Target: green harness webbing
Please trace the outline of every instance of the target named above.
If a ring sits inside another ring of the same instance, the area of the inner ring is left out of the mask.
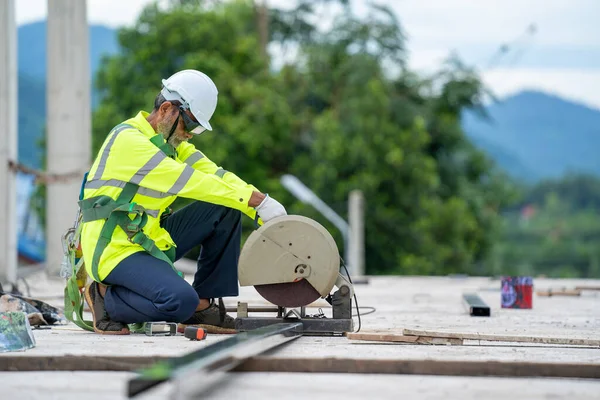
[[[77,244],[81,231],[82,225],[80,224],[81,218],[81,213],[79,213],[76,223],[77,225],[73,241],[69,245],[67,257],[70,265],[72,266],[71,275],[68,279],[64,292],[64,313],[67,319],[74,323],[81,328],[85,330],[93,331],[93,322],[88,320],[83,320],[83,298],[81,295],[81,289],[85,286],[87,279],[87,274],[82,257],[76,259]]]
[[[131,183],[127,183],[116,200],[114,200],[108,196],[99,196],[79,201],[79,205],[83,215],[83,223],[104,219],[105,223],[101,231],[94,251],[91,270],[93,279],[97,282],[101,281],[98,271],[100,258],[112,239],[114,231],[118,226],[126,233],[129,241],[139,245],[149,254],[168,263],[173,267],[175,248],[170,248],[166,254],[156,246],[154,241],[147,236],[143,231],[148,219],[145,208],[131,201],[139,189],[138,185]],[[131,214],[135,215],[134,219],[129,218]]]
[[[182,273],[176,270],[173,264],[175,257],[176,249],[172,247],[165,251],[160,250],[152,239],[142,231],[148,220],[146,209],[142,206],[132,201],[139,189],[139,185],[132,183],[127,183],[115,201],[106,195],[83,199],[83,189],[87,179],[87,172],[83,179],[79,203],[80,210],[79,223],[75,232],[74,241],[78,243],[83,223],[104,219],[105,222],[101,231],[93,254],[91,267],[93,279],[97,282],[101,282],[98,271],[100,258],[111,240],[115,230],[118,226],[126,233],[129,241],[139,245],[148,253],[156,258],[168,263],[178,275],[183,277]],[[93,323],[83,319],[82,314],[84,301],[81,292],[87,279],[87,273],[83,264],[83,257],[76,259],[75,254],[76,250],[71,243],[69,247],[69,261],[73,268],[72,273],[65,288],[65,314],[68,319],[83,329],[93,331]],[[172,145],[166,143],[162,135],[158,134],[149,140],[169,157],[174,157],[176,153]],[[138,331],[144,327],[139,324],[135,324],[131,327]],[[132,127],[126,124],[119,124],[115,129],[125,126]],[[135,215],[132,220],[130,213]]]

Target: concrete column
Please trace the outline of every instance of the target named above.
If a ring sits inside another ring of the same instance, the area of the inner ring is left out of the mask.
[[[89,60],[89,38],[85,0],[48,0],[47,37],[47,170],[49,174],[66,174],[79,171],[82,175],[88,170],[91,159],[91,82]],[[62,234],[73,224],[77,210],[77,202],[80,190],[81,178],[74,178],[67,181],[54,182],[47,185],[46,269],[50,276],[58,275],[63,257],[61,239]]]
[[[361,277],[365,275],[364,236],[364,197],[362,191],[358,190],[353,190],[349,196],[349,231],[350,229],[348,251],[349,249],[349,261],[351,269],[351,276]]]
[[[0,7],[0,282],[16,284],[17,276],[17,233],[16,198],[16,175],[8,167],[9,160],[17,161],[17,84],[18,80],[17,71],[17,41],[15,4],[14,0],[0,0]]]

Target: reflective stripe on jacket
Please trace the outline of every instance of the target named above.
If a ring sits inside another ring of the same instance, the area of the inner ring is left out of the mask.
[[[148,221],[142,232],[155,241],[157,247],[164,251],[176,245],[167,231],[160,227],[160,216],[177,197],[183,197],[221,205],[239,210],[254,219],[257,211],[248,206],[249,197],[256,188],[248,184],[234,174],[217,166],[191,144],[183,141],[178,147],[175,159],[169,158],[149,140],[157,134],[145,118],[150,114],[141,110],[135,117],[123,122],[135,128],[114,129],[105,140],[89,172],[84,188],[84,199],[102,195],[116,199],[127,182],[135,183],[141,187],[132,201],[147,209]],[[122,229],[116,229],[108,246],[104,251],[99,263],[99,276],[102,281],[116,266],[122,260],[130,255],[143,250],[139,245],[130,242]],[[105,220],[99,220],[84,223],[81,238],[83,255],[86,260],[92,260],[94,249]],[[87,273],[91,276],[91,262],[86,262]]]

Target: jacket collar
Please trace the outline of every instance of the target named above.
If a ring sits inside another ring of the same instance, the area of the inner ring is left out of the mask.
[[[148,117],[149,113],[145,111],[141,110],[136,116],[126,121],[126,123],[132,125],[146,136],[151,138],[157,134],[149,123],[146,118]]]

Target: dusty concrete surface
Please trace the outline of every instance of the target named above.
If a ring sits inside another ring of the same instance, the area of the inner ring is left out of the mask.
[[[216,389],[197,397],[209,400],[255,399],[295,399],[330,400],[341,396],[345,399],[391,399],[395,398],[418,399],[503,400],[516,397],[529,400],[554,399],[576,400],[600,399],[600,381],[575,379],[534,379],[405,375],[292,374],[278,373],[233,373],[227,375]],[[52,400],[75,399],[95,400],[108,399],[114,400],[126,399],[126,382],[135,375],[131,373],[81,372],[23,372],[10,374],[10,379],[2,379],[3,398],[13,398],[21,400]],[[160,400],[168,398],[177,392],[174,384],[164,384],[134,398],[142,400]]]
[[[578,297],[534,297],[534,308],[530,310],[506,310],[500,308],[500,281],[487,278],[414,277],[372,277],[367,285],[355,285],[360,307],[376,307],[376,312],[362,316],[362,332],[371,331],[401,333],[403,328],[454,332],[483,333],[600,339],[600,291],[585,291]],[[525,398],[600,398],[600,381],[550,378],[489,378],[400,375],[238,373],[229,375],[225,385],[210,398],[242,398],[268,397],[278,390],[277,398],[315,397],[323,398],[341,394],[349,398],[363,398],[368,395],[384,398],[400,395],[416,398],[440,398],[447,397],[500,399],[517,393]],[[351,341],[344,337],[303,337],[270,353],[270,357],[306,358],[319,357],[414,360],[502,361],[569,363],[583,363],[600,367],[600,349],[591,347],[537,345],[496,342],[469,341],[462,346],[441,346]],[[73,325],[33,331],[37,342],[36,348],[17,354],[22,357],[50,355],[177,356],[221,340],[223,336],[211,335],[204,342],[191,342],[182,337],[147,337],[143,335],[108,337],[85,332]],[[87,398],[117,398],[124,395],[125,384],[132,374],[112,372],[0,372],[0,381],[7,383],[6,390],[19,394],[19,398],[42,398],[80,399],[84,393]],[[32,295],[57,305],[62,305],[62,281],[49,280],[43,276],[32,276],[28,281]],[[477,292],[492,309],[492,317],[470,317],[462,304],[462,292]],[[535,289],[572,288],[578,285],[600,286],[600,280],[564,280],[534,279]],[[241,288],[240,298],[226,299],[227,305],[235,305],[238,300],[247,301],[252,305],[269,305],[251,288]],[[320,300],[307,309],[308,314],[317,313],[320,306],[328,314],[327,302]],[[151,398],[164,398],[168,384]],[[0,366],[3,358],[17,353],[0,354]],[[368,308],[360,308],[366,314]]]

